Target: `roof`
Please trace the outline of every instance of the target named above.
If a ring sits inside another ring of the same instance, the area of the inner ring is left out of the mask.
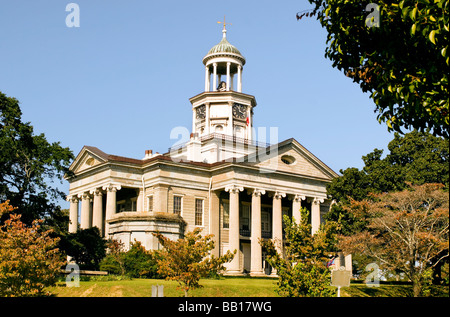
[[[173,159],[171,158],[169,153],[162,154],[146,159],[136,159],[113,155],[108,154],[93,146],[84,146],[69,169],[72,171],[76,171],[76,166],[82,162],[82,157],[88,152],[92,153],[100,159],[104,163],[108,162],[115,163],[129,163],[141,167],[151,162],[173,162]],[[294,147],[306,157],[310,161],[332,179],[333,178],[340,176],[315,156],[298,142],[295,139],[291,138],[277,144],[274,144],[268,147],[275,147],[279,150],[286,147]],[[224,165],[233,164],[244,166],[250,166],[256,163],[247,164],[253,161],[251,157],[256,155],[257,157],[259,152],[255,152],[241,159],[225,160],[212,163],[189,161],[184,160],[176,163],[182,165],[189,166],[189,165],[198,167],[209,168]],[[260,162],[259,158],[254,162]]]
[[[223,37],[221,41],[216,45],[210,49],[207,55],[222,53],[230,53],[237,54],[242,56],[242,55],[238,49],[236,47],[229,43],[225,36]]]

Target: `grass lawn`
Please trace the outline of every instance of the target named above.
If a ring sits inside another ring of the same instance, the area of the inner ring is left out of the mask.
[[[177,289],[177,283],[173,281],[160,280],[154,279],[133,279],[131,280],[105,281],[97,280],[80,282],[80,287],[73,287],[69,288],[62,282],[55,287],[49,288],[49,291],[56,296],[61,297],[152,297],[152,285],[164,285],[164,296],[169,297],[180,297],[184,296],[184,292]],[[195,297],[279,297],[276,292],[277,284],[277,279],[251,278],[236,278],[228,277],[219,279],[203,279],[199,282],[204,287],[190,291],[190,296]],[[341,297],[408,297],[412,296],[412,287],[409,285],[394,285],[382,284],[378,287],[368,287],[364,284],[354,284],[352,283],[350,287],[341,289]],[[433,286],[431,296],[436,297],[449,297],[449,290],[448,286]]]
[[[184,296],[183,290],[177,290],[177,283],[173,281],[160,280],[156,279],[131,279],[133,280],[109,281],[80,281],[80,287],[66,287],[64,283],[60,283],[58,286],[49,288],[49,291],[56,296],[61,297],[152,297],[152,285],[164,285],[164,296],[169,297],[179,297]],[[249,278],[224,278],[219,280],[215,279],[202,279],[199,284],[205,287],[190,291],[190,296],[197,297],[275,297],[279,295],[275,292],[277,280],[273,279]]]

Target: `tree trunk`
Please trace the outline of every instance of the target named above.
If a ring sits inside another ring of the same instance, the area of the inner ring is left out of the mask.
[[[413,296],[415,297],[419,297],[421,294],[421,284],[417,279],[413,279]]]

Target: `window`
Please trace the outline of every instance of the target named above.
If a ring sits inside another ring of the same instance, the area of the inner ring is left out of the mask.
[[[222,214],[223,220],[222,218],[223,224],[223,228],[229,228],[229,202],[222,201]]]
[[[203,224],[203,199],[195,199],[195,225],[198,226],[202,226]]]
[[[246,204],[242,204],[241,206],[240,225],[240,229],[242,230],[249,231],[250,229],[250,205]]]
[[[148,196],[148,210],[149,212],[153,212],[153,196]]]
[[[265,232],[270,232],[271,230],[271,213],[270,208],[264,207],[262,207],[261,218],[261,230]]]
[[[281,160],[284,164],[289,165],[290,165],[294,164],[296,160],[295,159],[293,156],[287,155],[283,155],[281,158]]]
[[[173,199],[173,213],[181,216],[182,208],[182,196],[174,196]]]

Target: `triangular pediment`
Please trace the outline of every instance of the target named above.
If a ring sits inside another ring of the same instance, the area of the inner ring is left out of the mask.
[[[284,172],[316,178],[332,179],[339,176],[339,175],[326,165],[294,139],[290,139],[267,148],[264,150],[248,156],[246,160],[248,162],[255,162],[254,166],[264,169],[268,171]]]
[[[72,164],[69,169],[76,174],[106,162],[108,159],[108,155],[96,148],[92,147],[85,146],[80,152],[77,156]]]

